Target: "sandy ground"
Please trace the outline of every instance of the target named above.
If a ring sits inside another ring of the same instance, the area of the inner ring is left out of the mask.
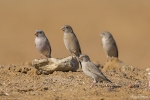
[[[145,68],[149,67],[150,49],[149,41],[150,23],[150,0],[80,0],[40,0],[0,0],[0,26],[1,30],[0,35],[0,93],[0,99],[5,100],[11,100],[9,99],[17,100],[21,99],[22,100],[45,100],[49,99],[58,100],[67,99],[74,100],[72,99],[81,100],[94,99],[99,100],[108,99],[113,100],[144,99],[149,99],[150,92],[146,91],[146,85]],[[131,65],[137,69],[133,72],[127,72],[126,75],[122,72],[114,71],[103,72],[107,77],[115,83],[116,87],[106,86],[106,83],[99,83],[94,88],[90,89],[89,87],[92,81],[89,77],[85,76],[82,72],[55,72],[49,75],[36,75],[36,70],[31,66],[22,64],[25,63],[30,63],[34,58],[39,58],[40,54],[36,49],[34,43],[35,36],[34,35],[35,30],[40,29],[44,31],[50,42],[52,49],[52,57],[59,58],[67,57],[70,53],[65,47],[63,41],[63,33],[60,29],[64,24],[68,24],[72,26],[81,46],[82,53],[89,55],[92,61],[97,61],[103,65],[106,63],[106,56],[101,45],[101,38],[99,34],[104,31],[110,31],[113,35],[117,43],[119,51],[119,59],[126,63]]]
[[[147,77],[144,75],[146,74],[145,70],[135,68],[133,71],[128,71],[124,72],[116,70],[112,70],[106,71],[102,70],[107,77],[109,79],[113,82],[112,84],[104,82],[98,83],[92,88],[90,88],[91,84],[93,80],[85,75],[82,71],[72,72],[62,72],[58,71],[48,75],[36,75],[36,71],[34,67],[25,64],[21,64],[21,65],[0,66],[0,99],[3,100],[88,100],[138,100],[136,99],[143,100],[149,100],[150,98],[150,93],[147,89]]]

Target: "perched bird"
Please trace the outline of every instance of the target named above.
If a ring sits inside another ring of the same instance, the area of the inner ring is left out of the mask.
[[[65,25],[60,29],[63,30],[64,34],[63,40],[64,38],[64,43],[66,47],[71,53],[72,56],[75,55],[78,57],[80,56],[81,52],[81,50],[79,42],[76,36],[73,31],[72,27],[69,25]]]
[[[118,58],[118,50],[117,45],[113,37],[110,32],[104,31],[106,32],[101,33],[100,36],[102,36],[102,46],[107,56],[107,58],[110,57],[114,57]]]
[[[43,54],[45,56],[48,58],[51,58],[51,50],[52,52],[49,41],[46,36],[44,32],[41,30],[36,30],[35,34],[36,36],[35,41],[35,45],[37,49],[41,54],[41,59]]]
[[[81,54],[79,58],[80,60],[82,65],[82,69],[84,73],[88,76],[93,78],[94,80],[91,86],[92,88],[96,83],[98,81],[106,81],[112,83],[109,79],[106,78],[99,68],[95,66],[95,65],[90,59],[87,55],[83,54],[82,55]]]

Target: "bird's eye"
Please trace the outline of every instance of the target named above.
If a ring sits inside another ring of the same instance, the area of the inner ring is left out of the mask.
[[[67,26],[66,28],[68,28]]]

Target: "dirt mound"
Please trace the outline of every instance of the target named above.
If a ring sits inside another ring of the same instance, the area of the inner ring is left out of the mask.
[[[21,65],[16,65],[0,66],[0,98],[1,100],[6,99],[14,99],[39,100],[62,100],[66,99],[75,100],[88,100],[86,99],[93,100],[91,99],[98,100],[108,100],[133,99],[148,99],[150,94],[150,93],[147,89],[147,78],[146,76],[147,72],[143,69],[138,69],[134,68],[134,70],[125,72],[120,70],[112,69],[114,70],[103,70],[104,68],[102,70],[104,74],[109,79],[113,82],[113,84],[102,82],[98,82],[95,87],[91,88],[90,87],[91,83],[93,80],[85,75],[82,71],[74,72],[68,71],[70,72],[64,72],[56,71],[53,73],[48,75],[40,74],[42,75],[37,75],[36,73],[36,69],[29,64],[19,64]]]

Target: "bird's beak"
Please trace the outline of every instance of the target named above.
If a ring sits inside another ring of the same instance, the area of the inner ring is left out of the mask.
[[[35,32],[34,35],[38,36],[37,32]]]
[[[64,31],[64,27],[63,27],[60,29]]]
[[[98,34],[101,36],[102,36],[102,33]]]

